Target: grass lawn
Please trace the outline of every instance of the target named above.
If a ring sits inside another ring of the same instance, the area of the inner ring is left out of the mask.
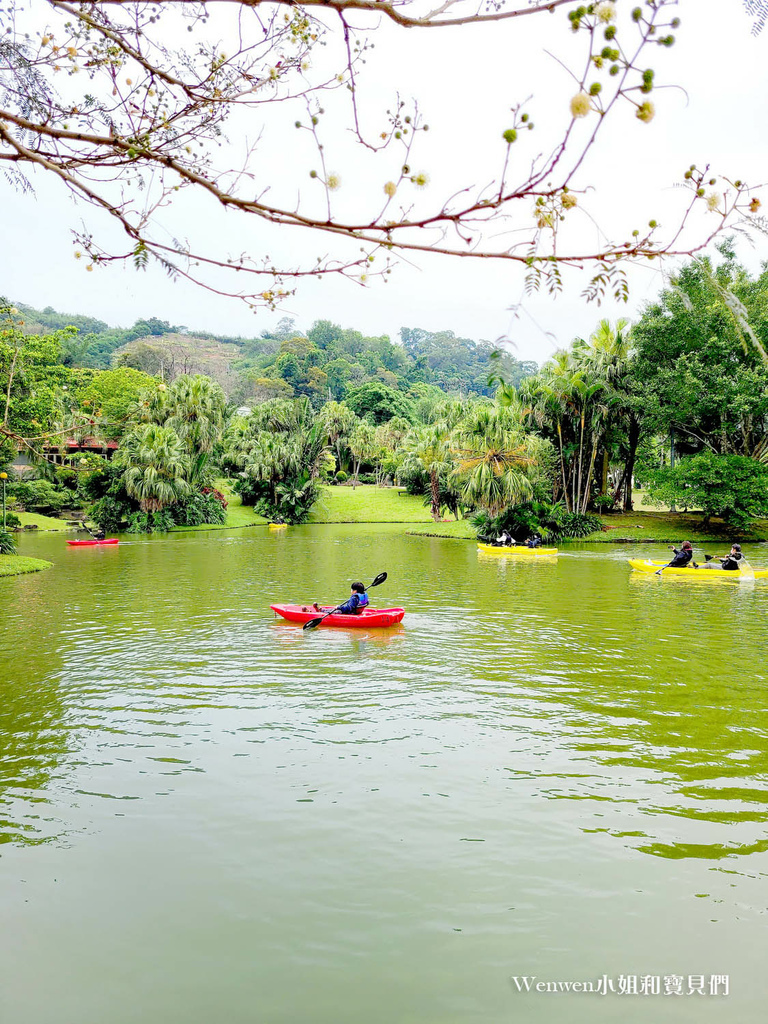
[[[52,567],[52,563],[41,559],[18,556],[19,555],[0,555],[0,577],[13,576],[40,571]]]
[[[267,526],[268,520],[254,511],[252,507],[242,505],[240,496],[232,491],[231,486],[224,480],[216,480],[215,485],[224,495],[228,501],[227,514],[227,521],[223,524],[205,524],[197,526],[175,526],[172,532],[192,532],[260,526]]]
[[[40,531],[68,531],[76,528],[71,526],[64,520],[33,513],[23,512],[16,513],[20,521],[22,526],[35,525]]]
[[[630,540],[637,542],[648,541],[659,541],[675,543],[685,540],[696,541],[722,540],[731,542],[736,540],[751,543],[768,540],[768,520],[756,520],[750,530],[742,534],[725,526],[720,520],[715,519],[705,528],[701,513],[676,513],[660,511],[638,511],[630,513],[610,514],[602,517],[608,531],[591,535],[588,541],[609,543]]]
[[[428,524],[415,526],[405,531],[410,535],[439,537],[463,540],[476,540],[476,530],[467,519],[442,523],[429,522]]]
[[[702,521],[702,515],[695,513],[681,513],[637,511],[630,513],[612,514],[601,517],[608,530],[590,535],[585,541],[592,543],[680,543],[686,539],[692,542],[731,542],[735,540],[750,543],[768,541],[768,520],[757,520],[748,533],[741,535],[729,529],[719,520],[713,520],[706,529]],[[475,532],[467,520],[462,521],[415,526],[407,530],[407,534],[474,540]],[[559,541],[559,546],[567,546],[570,541]]]
[[[428,508],[424,507],[422,497],[409,495],[394,488],[379,488],[374,485],[360,485],[355,488],[344,486],[321,486],[321,495],[308,520],[309,524],[352,523],[432,523]]]

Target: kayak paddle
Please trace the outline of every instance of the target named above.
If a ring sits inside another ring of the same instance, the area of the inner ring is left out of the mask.
[[[325,618],[341,608],[341,604],[320,616],[306,622],[303,626],[303,630],[310,630],[316,628]],[[385,582],[388,574],[384,572],[379,574],[369,586],[365,588],[365,592]]]
[[[85,522],[85,520],[81,520],[80,522],[83,529],[90,534],[90,536],[96,539],[96,535],[87,526]]]

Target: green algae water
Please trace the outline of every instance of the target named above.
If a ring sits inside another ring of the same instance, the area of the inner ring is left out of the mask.
[[[759,1022],[764,1021],[768,853],[768,665],[765,652],[768,582],[708,584],[633,575],[625,559],[650,549],[586,546],[540,562],[479,555],[473,543],[402,536],[400,526],[240,530],[128,539],[115,548],[69,550],[61,536],[23,537],[20,553],[54,561],[48,572],[0,581],[0,1020],[7,1024],[532,1024],[599,1022]],[[311,633],[272,617],[270,601],[340,601],[354,578],[369,581],[382,570],[390,575],[371,603],[406,606],[404,626],[385,631],[318,630]],[[768,547],[747,552],[754,565],[768,565]],[[596,991],[566,990],[573,981],[592,984]]]

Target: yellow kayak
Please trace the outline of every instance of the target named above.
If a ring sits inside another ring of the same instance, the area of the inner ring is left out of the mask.
[[[738,581],[742,579],[752,579],[752,573],[739,571],[710,570],[701,568],[697,569],[689,566],[687,567],[667,568],[661,573],[662,577],[669,575],[694,577],[698,580],[715,582],[725,580]],[[629,563],[633,570],[649,574],[653,573],[668,563],[661,561],[630,559]],[[754,570],[754,578],[768,578],[768,569]]]
[[[269,523],[269,529],[274,530],[282,530],[287,529],[287,524],[273,523]]]
[[[522,545],[505,547],[491,545],[478,542],[478,550],[490,554],[496,554],[508,556],[526,556],[524,557],[549,555],[547,556],[557,555],[559,549],[546,547],[530,548]]]

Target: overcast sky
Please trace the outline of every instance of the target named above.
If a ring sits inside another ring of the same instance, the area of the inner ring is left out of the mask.
[[[15,301],[95,316],[123,327],[146,315],[223,335],[257,335],[288,314],[305,331],[315,319],[329,319],[372,335],[387,334],[396,339],[401,326],[452,331],[477,340],[511,338],[519,356],[541,362],[576,335],[588,335],[600,317],[634,316],[664,283],[657,263],[630,270],[630,306],[586,305],[580,295],[587,279],[575,272],[566,275],[566,292],[555,301],[542,296],[523,299],[523,271],[516,265],[422,256],[412,265],[401,265],[386,285],[374,279],[366,288],[337,278],[303,284],[280,313],[251,313],[241,304],[168,279],[158,272],[112,267],[89,273],[74,258],[70,229],[82,223],[108,233],[92,210],[77,208],[59,183],[35,176],[35,197],[18,194],[0,177],[3,234],[1,291]],[[629,106],[619,111],[582,173],[582,184],[595,186],[590,210],[609,234],[644,226],[651,217],[671,224],[684,196],[674,186],[690,163],[711,163],[714,169],[756,184],[766,180],[764,127],[768,121],[768,32],[754,39],[740,0],[680,0],[678,43],[670,52],[654,48],[647,61],[657,69],[657,83],[674,82],[687,90],[658,90],[654,95],[657,114],[649,126],[636,121]],[[572,85],[545,48],[565,57],[575,54],[563,13],[535,16],[510,26],[405,33],[384,29],[366,73],[372,122],[389,101],[395,87],[417,97],[430,125],[429,146],[414,162],[414,170],[426,170],[437,193],[459,184],[479,184],[498,167],[499,139],[512,104],[532,94],[530,109],[543,130],[526,155],[531,156],[566,123]],[[328,251],[328,243],[285,230],[269,238],[258,225],[244,229],[219,209],[203,203],[185,206],[182,213],[211,243],[291,258]],[[276,127],[260,157],[260,170],[267,178],[286,179],[299,166],[304,189],[307,154],[297,136]],[[366,189],[379,190],[388,177],[343,148],[337,151],[342,186],[337,198],[353,207]],[[592,220],[573,220],[571,241],[584,247],[598,244],[600,236]],[[763,239],[740,249],[745,262],[756,269],[768,251]],[[169,233],[180,228],[169,220]]]

